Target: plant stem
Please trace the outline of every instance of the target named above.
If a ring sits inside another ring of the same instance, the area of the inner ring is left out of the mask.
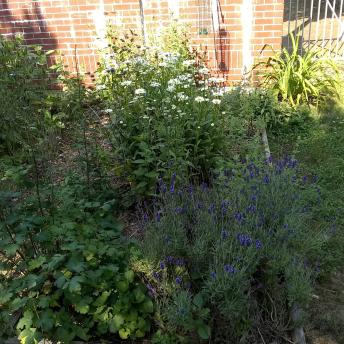
[[[39,187],[38,169],[36,158],[34,153],[31,155],[33,156],[33,160],[35,169],[35,184],[37,197],[39,208],[42,217],[43,216],[44,216],[42,205],[40,192]]]

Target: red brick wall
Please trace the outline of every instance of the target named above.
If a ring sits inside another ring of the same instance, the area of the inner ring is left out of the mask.
[[[76,48],[78,63],[91,73],[95,71],[98,54],[99,42],[97,38],[103,22],[109,21],[126,29],[130,28],[139,33],[142,31],[139,0],[0,0],[0,34],[8,36],[17,33],[23,33],[27,43],[39,43],[47,50],[56,49],[60,50],[69,69],[73,71],[74,61],[74,53]],[[207,50],[210,65],[219,73],[226,75],[230,81],[239,81],[242,75],[243,67],[243,26],[247,25],[242,7],[245,1],[251,1],[252,7],[252,32],[249,39],[249,48],[251,52],[252,58],[257,57],[262,47],[266,44],[271,44],[277,51],[281,44],[283,17],[283,0],[217,0],[218,19],[214,28],[211,14],[212,0],[172,0],[178,3],[179,13],[172,13],[170,7],[173,1],[161,0],[144,0],[144,9],[145,29],[148,35],[152,36],[169,23],[174,18],[189,25],[194,44]],[[265,55],[272,52],[266,49]]]

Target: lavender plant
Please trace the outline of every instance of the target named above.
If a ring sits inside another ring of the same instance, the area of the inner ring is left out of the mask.
[[[222,325],[231,330],[226,339],[245,336],[257,322],[256,315],[262,314],[263,304],[268,294],[271,301],[282,300],[283,306],[305,305],[309,299],[314,273],[314,261],[326,238],[324,231],[310,226],[311,212],[321,199],[320,189],[311,181],[311,177],[300,177],[297,160],[287,158],[273,163],[257,164],[250,162],[239,163],[233,170],[227,170],[215,179],[211,187],[205,184],[197,187],[190,185],[177,188],[175,174],[169,186],[160,180],[160,193],[155,203],[155,211],[151,214],[144,213],[144,237],[142,247],[146,260],[140,265],[146,276],[151,293],[160,304],[175,304],[176,294],[187,292],[193,295],[200,293],[205,301],[203,305],[211,309],[214,323],[213,336],[219,335],[217,328]],[[183,330],[190,334],[197,331],[198,327],[184,329],[184,325],[167,317],[168,329],[177,333]]]

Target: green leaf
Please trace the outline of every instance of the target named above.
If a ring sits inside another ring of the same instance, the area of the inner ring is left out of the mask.
[[[105,291],[95,300],[96,301],[92,304],[97,307],[102,306],[104,305],[111,293],[110,291]]]
[[[13,295],[13,294],[14,293],[6,291],[8,292],[2,292],[0,296],[0,306],[3,305],[9,301]]]
[[[81,285],[80,283],[84,281],[84,278],[80,276],[75,276],[69,281],[68,285],[69,291],[73,293],[73,292],[77,293],[81,291]]]
[[[30,328],[33,322],[33,313],[30,311],[25,311],[23,314],[23,316],[19,321],[17,325],[17,329],[21,329],[19,330],[26,328]]]
[[[41,276],[32,274],[30,274],[26,276],[25,283],[26,288],[31,289],[35,287],[36,287],[37,283],[39,283],[41,280]]]
[[[10,244],[9,246],[8,244],[4,250],[7,256],[11,257],[12,256],[16,255],[17,250],[19,249],[19,245],[15,244]]]
[[[197,293],[193,299],[193,303],[199,308],[203,308],[202,307],[204,304],[204,300],[201,294],[199,292],[198,295]]]
[[[83,328],[79,326],[75,326],[75,332],[76,336],[77,336],[81,339],[85,341],[89,340],[90,336],[86,333],[89,331],[89,328]]]
[[[145,295],[140,288],[136,288],[133,292],[135,300],[136,303],[140,303],[144,301],[145,299]]]
[[[38,306],[41,308],[47,308],[49,306],[51,298],[47,296],[40,296],[39,299]]]
[[[119,335],[121,339],[128,339],[128,338],[130,335],[130,329],[126,328],[123,328],[119,330]]]
[[[79,302],[74,305],[75,306],[75,310],[81,314],[87,314],[89,310],[90,306],[89,307],[90,298],[84,298]]]
[[[18,297],[13,300],[11,304],[11,308],[9,308],[13,311],[19,310],[18,309],[23,307],[26,303],[28,299],[27,297],[20,298]]]
[[[35,270],[36,269],[40,267],[45,263],[46,259],[46,257],[42,256],[39,257],[30,261],[29,264],[29,271]]]
[[[122,315],[118,314],[117,314],[111,319],[110,324],[110,332],[115,333],[117,332],[124,323],[124,319]]]
[[[64,275],[62,275],[54,282],[56,283],[54,283],[56,287],[60,289],[64,288],[67,283],[67,280]]]
[[[40,313],[39,318],[37,321],[37,325],[42,328],[44,332],[46,332],[50,330],[54,327],[55,323],[55,317],[53,311],[50,309],[46,309]]]
[[[145,332],[139,329],[137,331],[136,329],[135,336],[138,338],[143,338],[145,336]]]
[[[18,339],[20,339],[21,344],[37,344],[41,339],[41,337],[39,333],[37,333],[35,328],[28,328],[19,333]]]
[[[200,338],[205,340],[209,339],[211,332],[211,330],[209,326],[205,324],[203,324],[199,326],[198,325],[197,332]]]
[[[60,254],[56,254],[47,262],[46,267],[49,270],[47,271],[51,271],[55,269],[56,269],[57,266],[64,260],[65,256]]]
[[[127,291],[129,287],[129,283],[126,281],[120,281],[116,283],[116,286],[118,290],[119,291],[123,293]]]
[[[70,343],[75,337],[76,333],[69,328],[69,326],[67,330],[65,327],[58,327],[57,331],[56,329],[56,334],[55,336],[60,342],[65,343]]]
[[[154,310],[154,306],[152,300],[148,300],[150,299],[146,300],[141,306],[141,309],[143,313],[152,313]]]
[[[69,260],[66,265],[67,268],[71,271],[73,271],[79,273],[85,270],[85,263],[81,260],[83,260],[82,256],[79,256],[73,255]]]
[[[131,283],[134,281],[135,274],[133,274],[135,273],[131,270],[125,272],[125,277],[128,282]]]

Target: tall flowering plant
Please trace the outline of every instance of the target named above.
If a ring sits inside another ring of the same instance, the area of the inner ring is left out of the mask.
[[[139,47],[129,40],[128,44],[123,43],[110,45],[109,50],[98,70],[98,93],[108,108],[109,121],[107,125],[113,145],[118,148],[117,152],[122,168],[137,193],[145,194],[154,192],[156,181],[159,176],[170,176],[169,171],[172,166],[178,172],[178,176],[189,175],[196,177],[202,175],[206,178],[209,170],[215,167],[218,158],[225,156],[231,145],[224,145],[225,140],[226,114],[221,103],[224,83],[223,79],[210,77],[208,69],[197,59],[188,59],[179,53],[159,51],[153,48]]]
[[[314,274],[316,257],[326,238],[324,231],[319,229],[315,230],[311,223],[311,212],[321,200],[321,193],[312,176],[301,177],[297,161],[288,158],[271,163],[257,164],[253,162],[239,162],[234,169],[226,171],[215,179],[211,187],[205,184],[195,187],[191,185],[177,188],[175,174],[169,186],[160,180],[160,193],[156,201],[154,214],[143,214],[144,238],[142,246],[146,259],[145,273],[151,293],[159,302],[175,304],[175,294],[187,291],[191,295],[201,294],[213,311],[212,317],[216,323],[221,318],[232,331],[230,337],[238,333],[237,323],[254,324],[256,315],[262,313],[264,294],[272,302],[282,299],[282,305],[305,304],[309,298]],[[173,329],[178,332],[183,325],[177,324]]]

